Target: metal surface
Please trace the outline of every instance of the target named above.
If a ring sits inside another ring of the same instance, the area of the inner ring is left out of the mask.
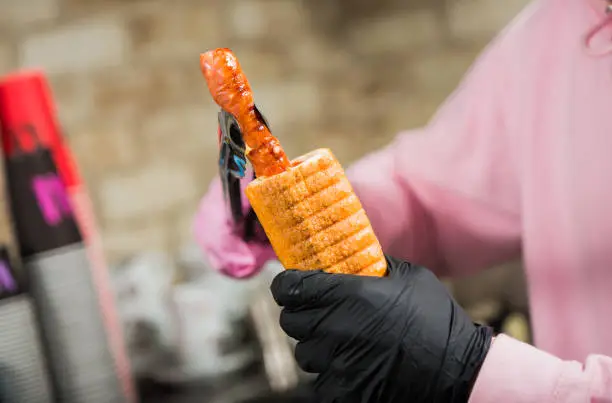
[[[271,297],[267,287],[262,287],[256,295],[250,306],[250,315],[255,327],[262,351],[265,371],[272,391],[277,392],[283,392],[293,389],[298,386],[300,379],[300,372],[293,354],[293,349],[288,338],[280,327],[279,322],[280,309]]]
[[[82,244],[75,244],[37,255],[25,261],[24,265],[30,274],[31,291],[36,307],[59,401],[63,403],[122,403],[128,400],[121,387],[109,346],[93,282],[86,251]]]
[[[24,403],[28,402],[45,403],[54,403],[51,384],[44,354],[41,348],[40,336],[31,299],[26,293],[0,300],[0,322],[2,326],[0,333],[0,402],[5,403]]]
[[[255,176],[249,167],[246,155],[246,149],[242,133],[238,123],[234,117],[225,111],[221,110],[218,115],[219,123],[219,172],[228,211],[233,220],[234,229],[243,238],[248,241],[253,240],[265,241],[266,239],[262,229],[252,208],[244,208],[243,189]],[[256,112],[264,123],[269,127],[263,116],[256,108]]]

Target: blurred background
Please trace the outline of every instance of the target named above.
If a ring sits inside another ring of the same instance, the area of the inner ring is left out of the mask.
[[[64,137],[75,156],[91,198],[130,350],[135,369],[141,371],[153,364],[143,350],[156,348],[143,318],[148,316],[158,330],[173,329],[166,338],[172,346],[177,326],[159,290],[187,279],[185,267],[206,267],[205,257],[199,258],[193,245],[191,225],[199,201],[217,171],[217,107],[212,103],[199,69],[198,54],[213,47],[232,47],[251,81],[257,102],[290,156],[296,156],[317,147],[330,147],[345,166],[390,141],[400,131],[424,125],[457,84],[484,45],[529,2],[525,0],[192,0],[0,0],[0,75],[28,68],[42,68],[51,86]],[[478,276],[449,283],[458,298],[477,320],[495,322],[524,339],[529,337],[525,326],[528,316],[524,285],[519,264],[509,264]],[[233,293],[252,292],[258,280],[234,285],[216,277],[215,282],[199,283],[181,295],[181,302],[207,305],[201,295],[213,293],[212,304],[221,304],[220,289]],[[205,343],[206,330],[182,328],[181,332],[193,332],[190,343]],[[219,322],[227,319],[218,308],[215,315],[192,311],[190,318],[202,317]],[[219,281],[229,288],[210,290]]]

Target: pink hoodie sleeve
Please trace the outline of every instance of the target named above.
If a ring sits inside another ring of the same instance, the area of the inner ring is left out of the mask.
[[[520,252],[520,223],[518,171],[511,137],[506,129],[506,108],[504,104],[507,93],[502,92],[502,86],[508,88],[505,66],[509,39],[501,35],[484,52],[453,95],[445,103],[427,126],[422,129],[402,134],[389,146],[365,157],[350,168],[347,173],[369,217],[386,253],[429,267],[439,275],[460,274],[476,271],[518,256]]]
[[[507,336],[501,334],[494,341],[474,386],[469,403],[497,403],[501,402],[524,403],[612,403],[612,358],[596,355],[589,356],[584,365],[574,361],[565,361]]]

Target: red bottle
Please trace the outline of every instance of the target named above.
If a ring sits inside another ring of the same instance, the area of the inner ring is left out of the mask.
[[[43,72],[39,71],[22,71],[0,78],[0,128],[2,145],[6,159],[18,153],[30,153],[41,147],[50,150],[59,175],[66,188],[79,229],[84,239],[92,268],[92,278],[97,291],[105,328],[118,375],[128,402],[136,402],[136,396],[120,325],[110,287],[110,281],[100,239],[95,221],[91,202],[70,149],[64,141],[60,128],[51,91]]]

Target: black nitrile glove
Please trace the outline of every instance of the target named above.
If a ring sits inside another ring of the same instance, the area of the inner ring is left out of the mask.
[[[320,403],[467,403],[472,386],[492,340],[492,329],[475,324],[449,294],[444,286],[429,270],[387,257],[389,275],[383,278],[328,274],[321,271],[312,272],[289,270],[277,275],[270,288],[276,301],[283,308],[280,320],[281,326],[288,335],[298,341],[295,353],[298,364],[307,372],[319,374],[315,385]]]

